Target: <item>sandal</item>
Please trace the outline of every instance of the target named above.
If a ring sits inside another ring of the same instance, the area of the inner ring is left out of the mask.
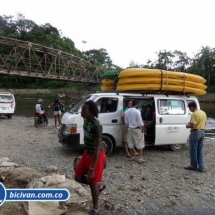
[[[90,215],[99,215],[99,211],[97,212],[93,209],[87,214]]]
[[[134,161],[134,157],[130,157],[129,161]]]
[[[141,164],[145,162],[143,159],[138,159],[138,163]]]

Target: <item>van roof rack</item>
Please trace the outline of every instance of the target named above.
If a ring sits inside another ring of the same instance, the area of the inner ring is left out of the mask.
[[[119,91],[121,92],[117,91],[116,90],[117,95],[120,93],[136,93],[141,94],[145,96],[149,94],[157,94],[166,95],[168,97],[170,95],[182,95],[189,96],[194,95],[196,94],[188,93],[181,92],[169,91]],[[115,92],[113,91],[108,91],[111,92]]]
[[[149,94],[153,94],[151,95],[155,94],[166,95],[166,97],[169,97],[171,95],[180,95],[190,97],[190,96],[194,96],[196,95],[191,93],[187,93],[172,91],[158,91],[160,90],[156,91],[136,91],[138,90],[130,91],[120,91],[112,90],[110,91],[102,91],[100,92],[111,93],[116,93],[116,95],[119,95],[120,93],[135,94],[140,94],[144,96],[147,96]]]

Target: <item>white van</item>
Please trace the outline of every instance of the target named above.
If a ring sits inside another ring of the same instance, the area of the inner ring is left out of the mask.
[[[7,92],[0,92],[0,116],[3,115],[9,117],[7,118],[11,118],[13,114],[14,116],[15,110],[16,105],[14,96],[11,93]]]
[[[100,112],[99,115],[99,120],[103,127],[102,139],[102,143],[106,150],[106,154],[110,155],[117,146],[122,146],[122,137],[123,139],[121,116],[123,112],[123,106],[125,99],[138,99],[139,101],[138,109],[141,110],[143,106],[150,104],[154,106],[155,116],[154,136],[151,139],[146,145],[169,145],[172,150],[176,151],[181,149],[188,140],[189,134],[189,129],[187,129],[185,125],[189,122],[191,113],[188,107],[188,103],[192,101],[196,102],[199,109],[199,102],[195,96],[177,95],[147,94],[114,93],[95,93],[87,96],[81,100],[68,112],[63,115],[62,120],[62,126],[58,132],[59,141],[64,147],[75,149],[83,147],[84,142],[83,141],[84,137],[83,130],[83,119],[81,116],[81,106],[88,100],[92,100],[96,102]]]

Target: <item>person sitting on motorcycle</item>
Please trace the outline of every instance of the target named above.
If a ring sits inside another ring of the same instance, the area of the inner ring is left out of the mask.
[[[48,123],[48,119],[46,115],[44,113],[42,105],[43,99],[38,99],[38,101],[35,107],[35,111],[40,114],[41,114],[41,115],[45,120],[48,126],[49,124]]]

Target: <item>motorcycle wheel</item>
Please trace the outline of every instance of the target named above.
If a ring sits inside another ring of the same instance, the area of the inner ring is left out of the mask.
[[[35,117],[34,122],[35,127],[39,127],[40,125],[40,119],[38,118],[36,118]]]
[[[43,119],[43,123],[46,127],[47,126],[47,122]]]

